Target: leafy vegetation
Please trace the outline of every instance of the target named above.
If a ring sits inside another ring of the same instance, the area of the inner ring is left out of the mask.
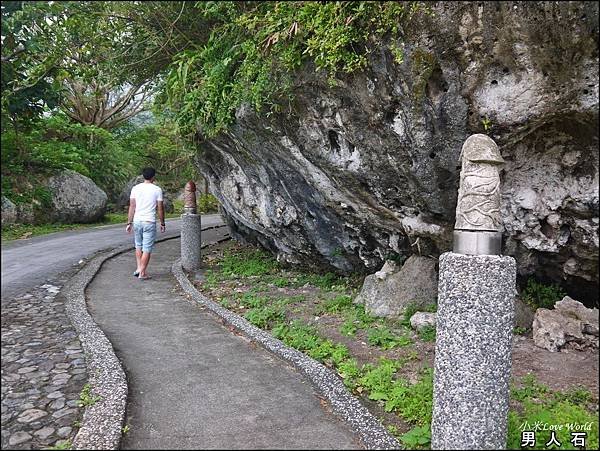
[[[390,329],[384,326],[377,326],[379,327],[370,328],[367,335],[368,343],[372,345],[381,347],[383,349],[391,349],[400,346],[406,346],[412,344],[412,340],[405,335],[397,335],[391,332]]]
[[[70,440],[60,440],[56,442],[56,444],[48,448],[48,449],[53,450],[67,450],[72,449],[72,444]]]
[[[508,438],[507,445],[508,449],[521,449],[521,434],[522,430],[533,431],[536,423],[545,426],[536,431],[536,446],[532,449],[548,449],[545,445],[550,439],[550,427],[554,428],[556,432],[556,438],[562,445],[559,449],[573,449],[571,432],[582,431],[586,433],[586,449],[598,449],[598,424],[599,420],[597,406],[595,410],[586,405],[593,399],[591,393],[587,390],[580,387],[574,387],[564,392],[553,392],[546,386],[536,381],[534,375],[527,375],[521,381],[521,386],[511,388],[511,398],[520,402],[519,409],[510,410],[508,420]]]
[[[317,310],[317,313],[339,313],[346,310],[352,306],[352,298],[347,295],[341,295],[325,300],[320,306]]]
[[[194,14],[201,20],[211,24],[211,35],[202,47],[187,49],[177,55],[166,79],[165,93],[171,107],[175,111],[180,128],[189,133],[195,132],[197,123],[202,124],[203,134],[213,136],[226,128],[232,122],[235,109],[245,102],[258,111],[267,106],[269,111],[281,111],[289,101],[290,74],[311,60],[315,70],[324,72],[333,85],[338,71],[349,73],[366,67],[370,40],[381,40],[385,37],[399,38],[402,24],[411,20],[413,16],[427,10],[420,2],[264,2],[258,3],[196,2]]]
[[[277,262],[260,249],[255,251],[246,253],[238,253],[232,252],[226,253],[221,263],[221,269],[224,275],[229,277],[246,276],[259,276],[271,273],[277,267]]]
[[[436,337],[436,328],[433,326],[425,326],[419,330],[418,333],[419,337],[424,341],[428,342],[432,342],[435,341]]]
[[[557,301],[560,301],[566,294],[560,287],[559,285],[555,284],[546,285],[542,283],[538,282],[535,279],[531,278],[527,280],[527,284],[521,295],[522,300],[531,306],[535,309],[542,308],[552,309]]]
[[[99,396],[93,396],[91,392],[91,387],[89,384],[85,384],[80,394],[80,397],[78,403],[79,407],[85,407],[93,405],[102,398]]]

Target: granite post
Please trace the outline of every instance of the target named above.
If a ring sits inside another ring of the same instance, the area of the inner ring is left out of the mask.
[[[462,164],[454,238],[454,251],[440,255],[436,347],[435,356],[432,431],[432,449],[502,449],[506,447],[507,425],[516,279],[516,262],[512,257],[499,255],[501,250],[499,178],[499,166],[503,161],[495,142],[485,135],[473,135],[467,139],[462,150]]]
[[[184,212],[181,216],[182,221],[181,226],[181,260],[183,268],[187,270],[192,271],[199,269],[201,264],[201,215],[196,213],[196,187],[193,181],[189,181],[186,185],[184,191]]]

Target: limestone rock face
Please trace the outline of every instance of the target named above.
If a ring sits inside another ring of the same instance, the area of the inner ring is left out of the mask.
[[[563,348],[569,348],[579,350],[584,350],[589,348],[598,349],[598,309],[588,309],[581,303],[567,296],[555,304],[555,309],[551,310],[540,308],[536,312],[533,324],[533,338],[536,345],[556,353]]]
[[[436,313],[422,312],[416,312],[410,319],[410,323],[412,328],[418,331],[426,327],[435,327],[436,323]]]
[[[418,256],[411,256],[400,269],[393,263],[386,262],[382,270],[366,277],[361,291],[354,302],[364,304],[367,312],[375,316],[393,317],[402,315],[408,304],[415,304],[419,306],[424,306],[435,302],[437,298],[437,274],[435,268],[436,261],[430,258]]]
[[[2,196],[1,203],[1,224],[2,226],[10,224],[14,224],[17,220],[17,215],[18,213],[16,205],[4,196]]]
[[[435,2],[432,14],[405,26],[403,41],[372,45],[368,70],[338,77],[336,87],[308,66],[296,75],[291,103],[286,100],[284,111],[267,117],[242,104],[229,131],[207,141],[198,133],[202,154],[197,163],[222,207],[235,236],[263,244],[283,261],[318,263],[344,271],[374,272],[392,254],[409,255],[416,252],[435,256],[450,249],[459,180],[460,150],[468,135],[485,132],[497,143],[505,163],[501,172],[501,216],[506,254],[516,258],[520,275],[535,275],[562,283],[577,296],[577,290],[587,293],[589,299],[597,298],[598,248],[598,5],[594,2]],[[388,48],[393,45],[401,47],[405,58],[399,65]]]
[[[71,170],[66,170],[46,181],[52,197],[52,208],[48,211],[48,215],[52,221],[67,223],[86,223],[93,222],[101,218],[104,214],[106,209],[107,197],[106,193],[102,190],[89,178]]]

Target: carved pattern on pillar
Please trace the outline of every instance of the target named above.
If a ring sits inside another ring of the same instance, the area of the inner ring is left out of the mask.
[[[500,181],[499,170],[504,161],[501,156],[497,146],[493,140],[484,134],[476,134],[469,137],[464,143],[461,154],[461,160],[462,166],[456,212],[455,230],[484,231],[501,231],[500,210]]]

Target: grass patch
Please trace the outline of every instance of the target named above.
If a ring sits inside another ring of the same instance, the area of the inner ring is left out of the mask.
[[[244,277],[265,275],[275,271],[278,267],[277,261],[261,250],[255,250],[243,252],[230,251],[226,252],[221,263],[221,270],[225,276],[232,277],[242,276]]]
[[[507,445],[508,449],[521,449],[521,431],[533,431],[536,423],[547,426],[535,432],[536,445],[527,449],[547,449],[545,444],[549,442],[551,434],[550,427],[556,428],[556,438],[562,445],[559,449],[576,449],[571,442],[572,438],[571,432],[586,432],[586,449],[598,449],[598,423],[599,419],[597,409],[594,413],[588,409],[587,405],[593,398],[589,391],[581,387],[574,387],[564,392],[553,392],[546,386],[537,382],[533,375],[523,377],[520,388],[513,387],[511,391],[511,398],[520,402],[519,408],[509,411],[508,424],[508,436]],[[585,429],[576,429],[586,427]]]
[[[423,342],[434,342],[436,337],[436,327],[426,327],[417,333],[420,340],[413,347],[400,351],[394,349],[411,344],[411,339],[405,333],[411,316],[418,311],[436,312],[436,304],[431,304],[424,307],[413,304],[407,307],[401,319],[379,318],[367,314],[363,305],[353,304],[353,279],[327,275],[303,274],[296,270],[284,269],[274,260],[261,251],[237,248],[224,251],[224,257],[214,260],[214,268],[220,266],[223,271],[207,271],[204,287],[217,287],[213,294],[219,301],[242,314],[255,325],[268,330],[287,345],[335,369],[347,388],[354,393],[372,400],[369,405],[385,424],[391,413],[408,424],[392,428],[404,448],[411,449],[424,449],[430,445],[433,389],[433,372],[431,368],[420,370],[425,356],[418,353],[431,348]],[[587,390],[577,387],[563,393],[553,392],[530,376],[524,378],[511,390],[511,424],[509,446],[520,445],[520,425],[529,418],[557,421],[582,421],[594,417],[591,404],[595,400]],[[364,343],[341,344],[337,332],[331,329],[333,324],[343,335],[356,337],[356,341],[364,341],[373,346],[365,354]],[[597,426],[595,432],[590,433],[591,443],[597,444]],[[316,316],[322,316],[314,319],[319,326],[308,324]],[[306,289],[296,289],[306,284],[312,285]],[[248,291],[240,295],[241,287]]]

